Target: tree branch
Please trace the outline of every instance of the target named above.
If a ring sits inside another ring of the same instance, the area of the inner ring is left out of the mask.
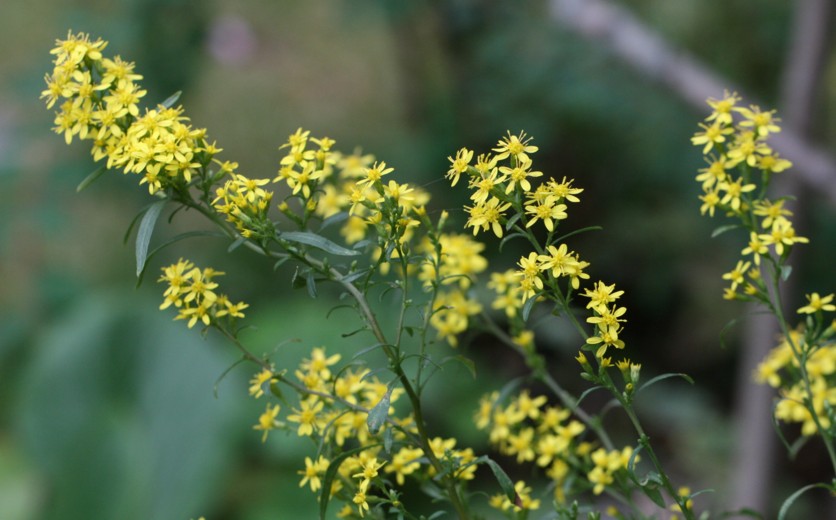
[[[736,91],[748,99],[753,99],[734,86],[730,81],[711,71],[708,67],[684,50],[676,48],[625,9],[607,0],[549,0],[549,13],[552,19],[589,39],[603,44],[615,55],[648,77],[668,87],[681,98],[701,111],[709,112],[705,100],[709,97],[721,98],[724,90]],[[775,150],[794,163],[794,168],[800,178],[811,188],[827,196],[831,204],[836,204],[836,161],[825,151],[811,144],[792,128],[785,128],[783,132],[771,138],[771,143]]]

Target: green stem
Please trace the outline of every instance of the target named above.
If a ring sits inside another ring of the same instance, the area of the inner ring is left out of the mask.
[[[835,474],[836,474],[836,450],[827,429],[823,428],[813,401],[812,387],[806,365],[806,357],[799,346],[795,342],[783,313],[783,305],[779,286],[780,270],[776,262],[770,258],[772,267],[771,286],[771,293],[774,300],[769,306],[776,317],[780,328],[798,363],[799,369],[806,394],[803,403],[812,417],[818,433],[822,438],[826,448]]]
[[[638,418],[629,402],[614,388],[610,389],[619,401],[626,413],[639,437],[639,444],[648,454],[654,467],[661,478],[663,487],[679,506],[683,514],[687,520],[695,520],[696,518],[692,510],[688,506],[687,502],[687,497],[681,497],[674,488],[663,468],[650,443],[650,438],[645,432]]]

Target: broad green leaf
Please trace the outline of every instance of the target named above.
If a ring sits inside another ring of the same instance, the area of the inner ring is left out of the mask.
[[[155,224],[161,212],[167,201],[161,200],[151,205],[142,218],[137,235],[136,242],[136,274],[139,278],[143,271],[147,257],[148,248]]]
[[[370,433],[377,434],[388,417],[393,384],[390,383],[386,393],[381,399],[369,412],[367,419],[367,425]]]
[[[311,246],[320,249],[329,253],[341,256],[355,256],[360,254],[358,251],[345,248],[317,234],[309,232],[284,232],[279,235],[279,238],[289,241]]]
[[[107,171],[107,167],[104,164],[91,173],[84,179],[79,183],[76,189],[76,192],[80,192],[95,181],[100,177]]]

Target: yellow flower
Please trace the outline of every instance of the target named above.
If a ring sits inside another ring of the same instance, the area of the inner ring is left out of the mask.
[[[813,314],[822,311],[832,312],[836,311],[836,305],[832,304],[834,297],[832,293],[826,296],[822,297],[817,293],[815,291],[814,293],[807,295],[808,305],[799,308],[797,312],[803,314]]]
[[[446,175],[446,177],[452,181],[450,186],[455,186],[458,182],[461,174],[467,171],[470,162],[473,156],[473,152],[465,148],[461,148],[456,154],[455,158],[451,157],[447,157],[451,164],[451,166]]]
[[[699,126],[704,130],[701,132],[697,132],[691,139],[693,145],[704,145],[702,154],[707,154],[715,144],[718,144],[727,141],[725,136],[734,132],[733,128],[725,126],[716,121],[710,126],[700,123]]]
[[[519,135],[512,135],[508,130],[507,137],[500,139],[493,151],[498,153],[493,159],[497,161],[510,157],[514,157],[517,161],[525,161],[529,160],[528,154],[538,152],[538,147],[529,144],[532,138],[526,136],[525,132],[520,132]]]
[[[262,442],[265,442],[269,432],[274,429],[283,425],[277,419],[281,407],[277,404],[272,406],[268,404],[264,413],[261,414],[257,424],[252,427],[254,429],[263,431]]]
[[[294,414],[287,417],[287,421],[299,423],[297,433],[300,436],[308,436],[312,435],[314,430],[320,430],[320,420],[317,414],[322,411],[324,403],[314,397],[301,402],[301,410],[294,409]]]
[[[265,384],[278,380],[272,370],[265,368],[254,376],[250,381],[249,394],[257,399],[264,395]]]
[[[305,469],[297,472],[298,474],[303,475],[303,479],[300,482],[299,487],[304,487],[306,483],[310,483],[311,492],[315,492],[321,488],[321,481],[320,477],[327,471],[329,465],[329,461],[321,455],[315,463],[309,457],[305,457]]]

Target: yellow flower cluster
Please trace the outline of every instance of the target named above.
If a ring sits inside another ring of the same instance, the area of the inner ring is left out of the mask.
[[[301,394],[299,405],[280,421],[280,405],[269,403],[253,428],[263,432],[263,441],[271,430],[282,429],[294,431],[299,437],[312,437],[320,447],[315,458],[305,457],[305,467],[297,473],[301,476],[300,487],[309,486],[312,492],[321,491],[323,484],[322,479],[335,457],[352,448],[358,452],[341,461],[329,494],[355,507],[342,511],[341,517],[351,516],[354,511],[361,516],[368,512],[373,489],[384,491],[392,489],[391,477],[398,486],[404,486],[407,477],[423,480],[431,478],[436,474],[421,448],[414,444],[415,426],[412,416],[401,419],[394,417],[394,404],[404,392],[398,388],[391,388],[372,375],[368,369],[333,371],[342,358],[339,354],[328,355],[324,348],[316,347],[294,372],[295,382],[270,366],[265,366],[250,379],[249,395],[257,399],[273,391],[273,385],[282,382],[290,385]],[[456,440],[437,437],[429,440],[429,447],[438,459],[450,464],[452,476],[462,481],[473,480],[476,468],[474,452],[470,448],[456,449]],[[389,405],[386,422],[378,432],[369,432],[368,421],[369,411],[383,401]],[[386,429],[391,429],[392,448],[385,450],[380,445]]]
[[[425,258],[417,275],[426,290],[439,289],[435,299],[430,324],[437,332],[439,337],[453,346],[458,344],[457,336],[468,329],[470,317],[479,314],[482,310],[481,304],[468,293],[476,276],[487,268],[488,262],[481,254],[485,245],[465,235],[457,234],[442,234],[437,237],[426,236],[419,246],[418,252],[424,254]]]
[[[489,431],[489,439],[503,454],[516,457],[518,463],[532,462],[544,470],[555,486],[555,499],[562,504],[569,493],[581,492],[591,487],[594,494],[600,494],[608,486],[612,485],[618,476],[626,477],[626,470],[633,451],[631,447],[626,447],[621,450],[607,450],[603,447],[595,449],[594,444],[581,440],[587,428],[579,421],[572,419],[570,411],[554,406],[548,406],[546,396],[533,397],[526,389],[512,398],[508,404],[503,406],[499,401],[499,393],[495,392],[482,398],[474,419],[477,427]],[[639,366],[631,364],[627,361],[618,366],[626,368],[625,379],[635,377],[637,382]],[[501,500],[501,495],[491,498],[491,505],[504,510],[510,508],[510,504]],[[531,501],[529,509],[536,509],[540,501]],[[527,492],[531,491],[518,483]],[[522,500],[524,510],[526,501]]]
[[[615,291],[615,283],[609,286],[598,280],[593,289],[586,289],[584,295],[590,300],[586,308],[592,310],[593,316],[585,320],[595,326],[595,334],[587,339],[587,345],[598,346],[595,354],[595,358],[602,359],[610,346],[619,349],[624,349],[625,343],[618,337],[623,327],[621,323],[626,321],[623,317],[627,309],[613,304],[622,295],[623,291]]]
[[[58,40],[52,52],[55,56],[53,72],[46,76],[47,89],[42,92],[49,109],[61,99],[60,111],[56,113],[55,131],[64,135],[68,145],[76,135],[80,140],[93,140],[92,153],[96,161],[107,158],[107,168],[119,168],[124,171],[142,175],[141,184],[146,184],[151,194],[174,185],[188,185],[197,170],[203,171],[220,149],[206,142],[206,129],[192,129],[181,108],[160,106],[141,115],[138,103],[147,94],[137,82],[143,77],[134,72],[134,64],[118,57],[106,58],[101,54],[107,43],[101,40],[91,41],[89,35],[69,33],[66,40]]]
[[[583,190],[571,186],[571,180],[558,183],[552,179],[532,190],[531,179],[542,177],[543,173],[532,169],[532,161],[529,155],[537,152],[538,148],[530,144],[532,139],[521,132],[518,136],[509,133],[499,141],[492,154],[480,155],[472,167],[473,151],[464,148],[459,150],[454,157],[448,157],[451,164],[446,176],[454,187],[463,173],[469,177],[468,185],[473,191],[470,197],[474,205],[466,208],[470,216],[465,227],[472,227],[474,236],[480,231],[492,231],[499,239],[503,236],[508,219],[505,214],[512,206],[525,208],[521,216],[526,228],[533,226],[536,222],[541,221],[550,233],[554,231],[557,221],[567,218],[565,201],[578,202],[576,195]]]
[[[190,329],[199,321],[208,326],[222,318],[231,319],[245,317],[242,311],[249,306],[245,302],[232,303],[225,294],[218,294],[214,291],[219,285],[212,279],[223,274],[211,268],[199,269],[191,261],[181,259],[176,263],[163,268],[163,274],[158,281],[167,283],[168,287],[164,293],[164,300],[160,307],[161,311],[173,305],[180,311],[175,318],[187,320]]]
[[[703,153],[707,155],[708,167],[701,170],[696,179],[703,188],[701,213],[713,216],[716,207],[739,220],[748,232],[749,242],[741,252],[742,257],[733,269],[721,276],[729,283],[724,292],[724,298],[762,302],[775,309],[772,296],[778,288],[766,286],[771,282],[777,285],[777,277],[788,273],[786,263],[787,257],[794,243],[807,243],[808,239],[797,235],[790,219],[792,212],[785,207],[786,199],[770,200],[764,197],[771,174],[782,172],[791,166],[790,162],[778,156],[767,143],[767,138],[780,130],[774,111],[763,111],[755,106],[741,107],[739,96],[727,92],[722,100],[708,99],[712,112],[692,139],[693,144],[703,147]],[[797,310],[808,318],[796,329],[784,335],[778,346],[771,351],[755,370],[755,380],[779,388],[780,398],[775,410],[775,417],[785,422],[802,424],[802,435],[821,433],[830,428],[831,418],[829,411],[836,402],[836,348],[830,339],[836,332],[833,324],[824,325],[823,313],[836,311],[832,294],[822,296],[818,293],[807,294],[807,304]],[[772,269],[772,277],[764,280],[761,270],[765,264]],[[780,312],[777,317],[786,327],[790,327]]]
[[[756,368],[754,376],[757,381],[780,389],[781,398],[775,409],[775,417],[787,423],[802,423],[801,431],[803,435],[814,435],[818,429],[806,403],[810,401],[823,428],[829,428],[831,423],[828,410],[836,407],[836,344],[828,343],[818,346],[810,342],[809,331],[795,330],[790,333],[789,338],[783,337],[781,341]],[[799,373],[800,364],[796,352],[803,352],[806,358],[805,369],[810,382],[810,393],[806,391],[806,386]],[[830,338],[836,335],[836,320],[823,331],[822,338]]]
[[[232,223],[244,238],[267,238],[275,235],[275,229],[273,223],[268,216],[269,207],[274,193],[266,191],[261,187],[269,182],[269,179],[251,179],[239,174],[232,173],[232,169],[238,165],[233,163],[229,165],[231,178],[225,182],[224,186],[216,189],[216,198],[212,204],[217,212],[226,216],[228,221]]]

